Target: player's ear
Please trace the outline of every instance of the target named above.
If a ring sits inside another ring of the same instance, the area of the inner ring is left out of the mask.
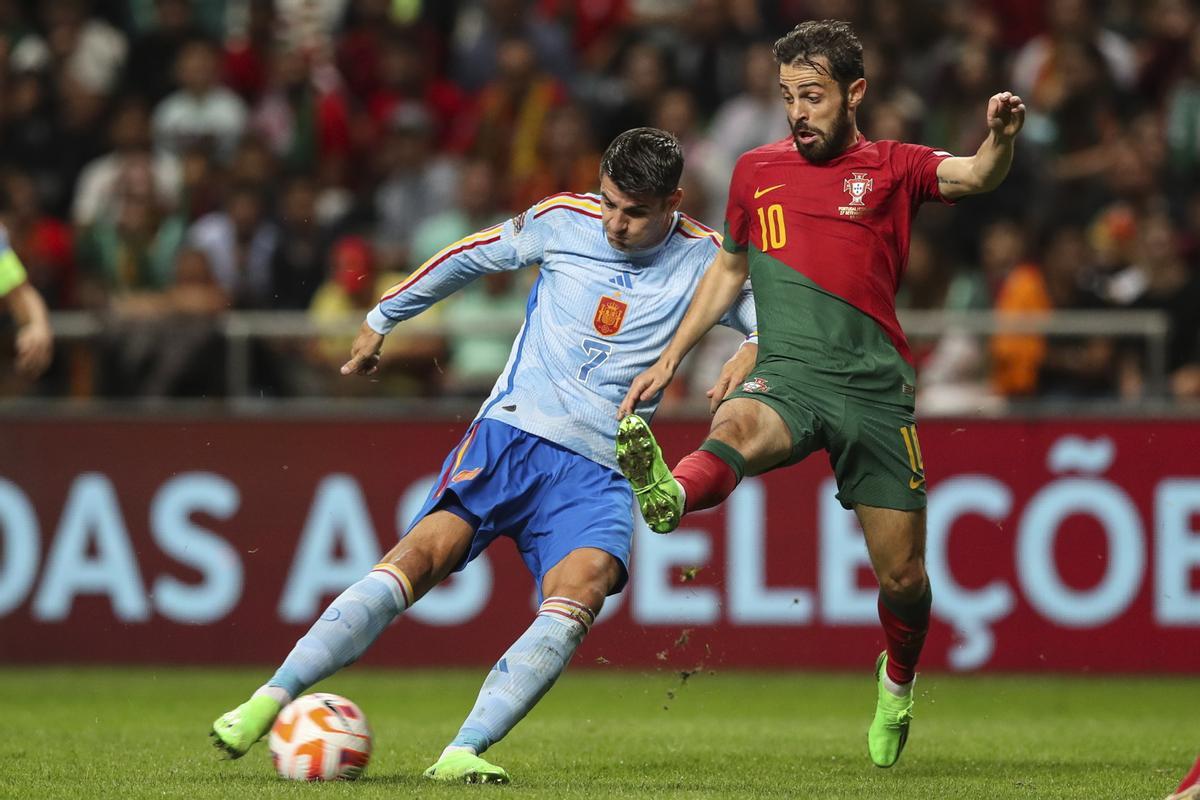
[[[867,86],[867,82],[865,78],[859,78],[852,82],[847,88],[847,103],[849,108],[854,109],[861,103],[865,94]]]
[[[666,208],[669,213],[673,213],[678,210],[681,204],[683,196],[683,191],[682,187],[677,187],[674,192],[667,197],[666,202]]]

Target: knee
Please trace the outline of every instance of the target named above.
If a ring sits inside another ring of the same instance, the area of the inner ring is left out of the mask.
[[[570,557],[551,571],[543,582],[543,594],[547,597],[565,597],[583,604],[598,614],[608,594],[620,579],[622,568],[618,560],[609,554],[596,551],[596,556]]]
[[[743,448],[747,445],[752,432],[751,426],[743,416],[736,414],[729,414],[715,422],[709,432],[709,438],[717,440],[736,448]]]
[[[922,559],[912,559],[907,561],[890,566],[878,575],[881,591],[890,597],[902,600],[917,600],[925,593],[928,584],[928,580]]]

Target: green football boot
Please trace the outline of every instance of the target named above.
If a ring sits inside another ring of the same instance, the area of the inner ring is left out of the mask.
[[[677,528],[683,514],[684,494],[663,458],[662,453],[647,423],[636,414],[629,414],[620,421],[616,439],[616,453],[619,467],[631,485],[643,516],[648,526],[657,533],[669,533]]]
[[[510,777],[504,769],[494,765],[466,750],[454,750],[441,756],[438,761],[424,772],[424,777],[439,781],[472,784],[506,784],[510,782]]]
[[[213,724],[210,733],[214,746],[225,753],[228,758],[235,759],[242,757],[250,748],[270,730],[282,707],[278,701],[268,695],[258,695],[218,718]]]
[[[886,768],[895,764],[904,748],[908,737],[912,717],[913,697],[911,693],[906,697],[897,697],[886,689],[883,682],[884,671],[887,663],[886,650],[878,657],[876,665],[877,699],[876,711],[868,732],[868,746],[871,759],[876,766]]]

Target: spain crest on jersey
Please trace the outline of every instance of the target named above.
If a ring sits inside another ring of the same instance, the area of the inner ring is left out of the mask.
[[[613,336],[620,330],[629,304],[609,296],[602,296],[596,309],[593,322],[595,330],[604,336]]]

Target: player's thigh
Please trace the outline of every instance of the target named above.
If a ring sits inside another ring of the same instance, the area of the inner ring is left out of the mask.
[[[839,401],[840,408],[833,412],[829,443],[830,461],[838,486],[837,498],[846,509],[860,505],[900,511],[916,511],[926,506],[926,495],[924,462],[911,407],[869,402],[858,398],[842,396]]]
[[[795,437],[780,411],[773,406],[756,398],[744,397],[731,397],[719,406],[710,430],[709,438],[722,442],[736,449],[746,461],[746,474],[753,475],[767,471],[787,461],[793,452]]]
[[[565,597],[583,604],[598,614],[606,597],[616,586],[623,576],[623,564],[608,551],[593,547],[581,547],[573,550],[546,573],[542,582],[543,597]]]
[[[542,596],[550,596],[572,583],[581,592],[585,585],[600,592],[599,596],[588,599],[566,595],[598,610],[604,595],[620,593],[627,581],[633,530],[633,498],[628,483],[619,473],[574,453],[565,453],[559,466],[550,472],[537,498],[537,505],[528,523],[515,536],[518,548]],[[553,575],[554,582],[546,581]]]
[[[418,598],[426,593],[446,577],[466,556],[475,535],[475,526],[460,516],[446,509],[436,509],[423,516],[399,542],[384,556],[383,561],[394,565],[408,577]]]

